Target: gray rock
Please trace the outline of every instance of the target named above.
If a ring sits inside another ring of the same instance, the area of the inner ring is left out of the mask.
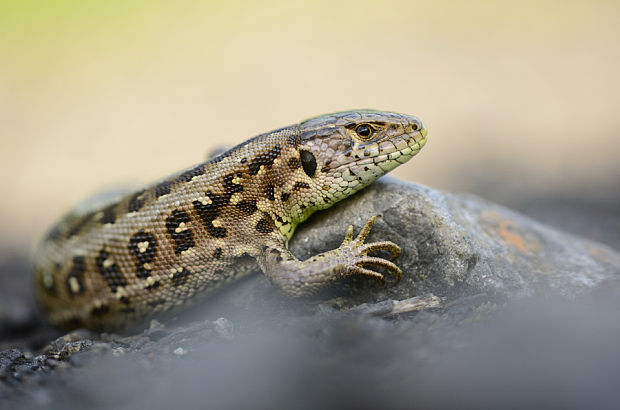
[[[604,245],[561,232],[501,206],[471,195],[442,192],[418,184],[402,182],[394,178],[386,177],[354,197],[320,213],[299,229],[291,243],[292,252],[303,259],[322,251],[339,246],[348,225],[353,224],[357,231],[371,215],[382,215],[367,241],[391,240],[401,246],[403,252],[396,262],[404,271],[403,279],[396,286],[380,289],[376,286],[369,291],[347,293],[352,305],[370,300],[403,299],[427,293],[431,293],[450,299],[481,293],[514,299],[545,294],[561,295],[572,298],[596,286],[606,280],[614,280],[620,277],[620,255]]]
[[[390,279],[385,286],[365,277],[353,277],[315,297],[299,300],[285,299],[260,273],[226,289],[194,312],[198,319],[152,320],[150,327],[131,335],[101,334],[79,330],[53,340],[33,355],[24,349],[0,350],[0,408],[201,408],[207,404],[214,408],[410,408],[414,402],[421,407],[501,407],[509,402],[515,407],[536,407],[542,403],[553,403],[565,408],[582,408],[592,402],[613,407],[620,398],[617,387],[620,328],[616,319],[620,308],[620,255],[603,245],[558,231],[511,210],[470,195],[448,193],[386,177],[358,195],[316,215],[300,227],[289,247],[302,259],[339,246],[349,223],[359,230],[369,216],[382,215],[367,241],[392,240],[404,249],[397,261],[404,274],[399,284]],[[611,298],[601,296],[601,290],[612,291]]]

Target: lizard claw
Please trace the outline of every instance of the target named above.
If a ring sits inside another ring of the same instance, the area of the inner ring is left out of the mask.
[[[402,272],[400,268],[392,262],[378,257],[371,257],[367,256],[362,258],[361,258],[356,262],[356,266],[377,266],[382,267],[389,271],[394,278],[398,283],[402,277]],[[371,272],[375,273],[374,271]]]
[[[348,244],[353,241],[354,228],[353,225],[349,225],[345,233],[345,238],[343,241],[342,245],[344,245]]]
[[[353,225],[348,227],[345,234],[345,238],[341,246],[348,247],[352,261],[348,264],[347,275],[358,274],[373,277],[382,282],[384,281],[384,275],[367,268],[370,266],[376,266],[384,268],[398,281],[402,278],[402,270],[392,262],[383,258],[368,256],[368,253],[380,250],[386,250],[390,252],[393,259],[399,256],[401,252],[401,248],[397,245],[389,241],[376,242],[367,244],[363,242],[368,236],[372,227],[376,221],[377,216],[371,216],[366,223],[355,239],[353,239]]]

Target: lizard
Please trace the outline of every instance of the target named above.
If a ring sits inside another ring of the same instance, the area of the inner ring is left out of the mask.
[[[288,250],[288,243],[298,225],[316,211],[325,209],[367,186],[383,175],[412,158],[426,143],[427,131],[422,121],[413,116],[374,110],[354,110],[322,115],[257,136],[213,158],[125,195],[73,209],[53,226],[36,247],[33,258],[36,298],[49,322],[63,328],[119,329],[128,327],[162,312],[190,305],[219,288],[259,269],[286,295],[294,297],[310,295],[349,275],[363,275],[383,281],[385,276],[370,267],[382,267],[398,281],[402,275],[400,268],[389,259],[368,255],[378,250],[389,251],[393,260],[402,250],[390,241],[364,243],[377,217],[371,215],[356,237],[353,226],[348,226],[342,246],[301,261]]]

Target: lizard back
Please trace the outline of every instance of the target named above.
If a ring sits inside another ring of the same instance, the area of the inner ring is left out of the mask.
[[[366,176],[351,178],[351,167],[337,171],[346,155],[373,158],[381,155],[380,144],[375,144],[378,151],[368,155],[369,146],[359,153],[348,140],[346,123],[357,125],[364,116],[374,119],[397,121],[401,126],[412,122],[397,114],[366,111],[340,113],[318,117],[255,137],[217,157],[111,201],[74,210],[62,219],[41,242],[35,253],[34,264],[38,298],[51,323],[64,326],[117,327],[190,302],[249,272],[258,270],[255,260],[264,250],[267,244],[286,243],[299,223],[316,210],[323,209],[367,185],[386,171],[366,160]],[[399,148],[412,157],[426,140],[420,138],[417,148]]]

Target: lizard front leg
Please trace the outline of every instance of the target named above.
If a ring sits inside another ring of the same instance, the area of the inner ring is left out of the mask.
[[[391,254],[392,258],[396,258],[401,252],[400,246],[388,241],[369,243],[364,242],[376,220],[374,216],[369,218],[357,237],[353,238],[353,226],[348,226],[343,243],[336,249],[319,254],[305,261],[300,261],[283,245],[279,244],[265,247],[264,251],[256,260],[267,277],[287,295],[297,297],[311,294],[335,281],[351,275],[363,275],[372,277],[380,281],[384,281],[384,275],[367,268],[371,266],[384,267],[396,280],[400,280],[403,272],[393,262],[379,257],[368,256],[368,253],[379,250],[388,250]]]

